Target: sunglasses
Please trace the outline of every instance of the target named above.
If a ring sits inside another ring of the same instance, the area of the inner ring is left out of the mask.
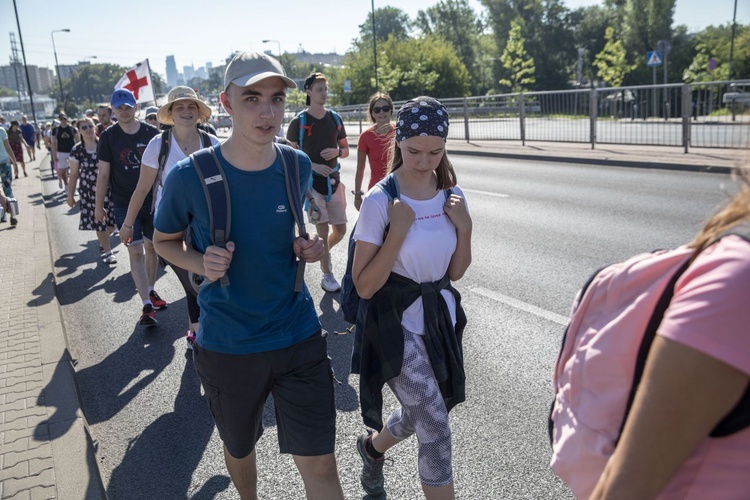
[[[151,115],[146,117],[146,120],[157,120],[157,119],[156,115]]]
[[[82,130],[94,129],[94,126],[92,125],[81,125],[80,128]]]
[[[372,108],[372,112],[376,114],[381,112],[389,112],[391,109],[391,107],[387,105],[380,107],[374,107]]]

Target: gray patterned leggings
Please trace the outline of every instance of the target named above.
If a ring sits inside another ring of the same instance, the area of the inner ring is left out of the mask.
[[[388,430],[396,439],[403,440],[416,433],[418,442],[418,463],[420,479],[423,485],[436,487],[448,485],[453,481],[451,452],[451,433],[447,410],[427,354],[422,336],[404,329],[404,354],[401,374],[387,382],[402,406],[390,415],[386,423]]]

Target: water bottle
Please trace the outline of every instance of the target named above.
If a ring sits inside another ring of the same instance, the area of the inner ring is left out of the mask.
[[[313,207],[312,208],[310,215],[310,219],[311,223],[317,223],[320,219],[320,211],[317,205]]]

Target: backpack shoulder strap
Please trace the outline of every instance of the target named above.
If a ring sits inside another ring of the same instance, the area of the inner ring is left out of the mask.
[[[206,131],[200,128],[198,128],[199,135],[201,139],[201,147],[204,148],[208,148],[212,146],[211,138],[211,134],[210,134]]]
[[[679,279],[689,267],[700,252],[695,252],[674,274],[662,294],[651,317],[637,355],[635,373],[628,400],[625,415],[618,436],[618,441],[624,427],[635,397],[636,392],[643,374],[649,350],[668,307],[673,297],[676,284]],[[712,431],[709,435],[713,437],[719,437],[726,436],[750,426],[750,388],[748,388],[736,406]],[[750,242],[750,220],[735,225],[719,235],[711,244],[714,244],[726,236],[733,235],[739,236]]]
[[[342,126],[342,120],[340,116],[337,112],[332,109],[328,109],[332,115],[337,126],[337,130],[341,130]]]
[[[166,161],[168,157],[171,145],[171,129],[168,129],[161,132],[161,144],[158,156],[158,164],[159,172],[163,171]]]
[[[274,144],[281,158],[284,170],[285,183],[287,195],[299,236],[308,239],[308,235],[305,226],[302,202],[302,193],[300,187],[299,160],[297,153],[294,149],[286,145]],[[299,258],[297,265],[297,270],[294,290],[297,292],[302,291],[304,280],[305,262]]]
[[[230,235],[231,221],[231,202],[229,190],[224,171],[213,147],[206,150],[199,151],[190,155],[190,159],[201,181],[208,207],[212,239],[213,245],[225,248]],[[230,284],[226,273],[221,280],[222,287]]]
[[[390,201],[400,197],[400,191],[397,179],[394,173],[391,173],[376,184],[388,197]]]
[[[307,114],[305,109],[298,114],[299,123],[298,121],[299,130],[299,134],[298,132],[299,137],[298,144],[299,149],[302,150],[306,124],[306,118]]]
[[[161,132],[160,136],[161,138],[161,142],[157,160],[157,172],[152,189],[152,193],[151,214],[155,213],[156,205],[156,196],[157,192],[163,185],[163,173],[166,162],[169,155],[171,144],[171,129],[168,129]]]

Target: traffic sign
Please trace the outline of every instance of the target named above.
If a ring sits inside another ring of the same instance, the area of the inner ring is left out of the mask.
[[[712,57],[711,57],[708,63],[708,67],[709,71],[713,72],[718,66],[718,63],[716,59]]]
[[[657,51],[648,51],[647,54],[647,66],[651,67],[662,66],[663,62],[661,54]]]
[[[345,93],[349,93],[352,92],[352,85],[351,80],[348,79],[343,82],[343,89]]]

